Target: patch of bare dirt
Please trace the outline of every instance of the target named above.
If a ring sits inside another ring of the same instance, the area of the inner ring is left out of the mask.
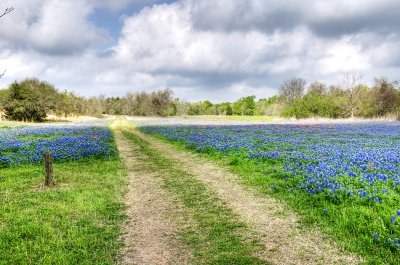
[[[178,202],[173,200],[171,195],[162,188],[162,180],[159,172],[153,173],[146,169],[149,163],[145,156],[140,152],[140,148],[135,145],[124,137],[120,131],[116,131],[115,135],[118,148],[120,154],[123,159],[128,171],[128,190],[126,198],[126,210],[127,220],[123,229],[124,232],[123,237],[125,245],[122,255],[124,264],[135,264],[139,265],[154,264],[188,264],[190,256],[189,252],[186,247],[181,245],[177,238],[178,228],[175,217],[178,216],[183,206]]]
[[[239,177],[230,173],[220,166],[201,157],[191,153],[179,151],[171,145],[165,143],[137,131],[130,131],[148,142],[155,148],[170,158],[178,161],[182,168],[191,173],[217,193],[220,198],[226,202],[229,207],[233,209],[236,214],[259,234],[261,243],[265,246],[263,253],[259,253],[260,257],[275,264],[357,264],[361,262],[361,258],[351,254],[344,253],[330,240],[326,237],[317,229],[304,231],[299,225],[297,216],[281,203],[272,198],[262,194],[245,186],[241,182]]]

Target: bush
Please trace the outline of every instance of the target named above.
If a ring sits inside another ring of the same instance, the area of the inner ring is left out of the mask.
[[[282,115],[286,117],[307,118],[315,116],[322,117],[337,118],[341,116],[342,111],[338,103],[339,99],[335,97],[331,96],[327,96],[311,94],[307,94],[304,98],[295,100],[293,104],[291,105],[282,112]]]
[[[35,79],[28,79],[19,83],[15,82],[10,85],[6,99],[5,98],[4,109],[5,117],[10,120],[23,121],[41,122],[47,117],[47,112],[51,109],[52,103],[50,98],[55,91],[53,87],[44,82],[41,82]]]

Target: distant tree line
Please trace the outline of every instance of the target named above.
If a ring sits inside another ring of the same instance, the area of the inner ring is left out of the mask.
[[[371,87],[361,83],[361,77],[359,73],[351,72],[343,75],[338,85],[334,85],[328,86],[319,82],[312,82],[306,91],[306,81],[300,78],[293,78],[285,81],[279,89],[279,93],[285,101],[283,110],[281,116],[301,118],[317,117],[340,118],[360,117],[369,118],[389,116],[400,118],[400,89],[398,81],[391,81],[384,77],[379,77],[375,78],[373,86]]]
[[[265,99],[256,100],[254,96],[243,97],[234,102],[226,102],[214,104],[208,100],[197,102],[186,102],[178,98],[174,98],[171,90],[167,89],[150,92],[129,93],[122,97],[110,97],[100,96],[87,98],[76,95],[71,92],[57,90],[52,84],[36,79],[28,79],[13,83],[6,89],[0,90],[0,112],[6,119],[22,121],[42,121],[50,114],[67,117],[80,115],[93,116],[100,116],[104,114],[117,115],[144,116],[174,116],[197,115],[268,115],[301,118],[320,117],[337,118],[360,117],[368,118],[389,116],[400,118],[400,87],[398,81],[391,81],[383,77],[375,78],[373,86],[369,87],[361,82],[361,76],[356,73],[348,73],[343,75],[338,85],[327,85],[320,82],[312,82],[307,86],[306,80],[299,78],[292,78],[284,81],[279,89],[279,94]]]
[[[172,96],[172,91],[168,89],[161,90],[149,93],[144,92],[134,93],[129,93],[124,97],[113,97],[109,98],[102,96],[86,98],[78,96],[71,92],[57,90],[53,85],[47,82],[36,79],[27,79],[22,81],[13,83],[6,89],[0,90],[0,111],[6,119],[20,121],[30,121],[41,122],[50,114],[64,117],[81,115],[92,116],[100,116],[103,114],[149,116],[163,116],[176,115],[176,108]]]

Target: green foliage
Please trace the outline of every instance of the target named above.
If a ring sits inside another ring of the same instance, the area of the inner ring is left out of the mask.
[[[28,121],[41,122],[46,118],[48,111],[54,107],[57,93],[54,87],[46,82],[42,82],[36,79],[27,79],[21,82],[15,82],[10,85],[8,94],[6,97],[4,107],[6,119],[20,121]]]
[[[231,115],[246,116],[261,115],[306,118],[316,116],[332,118],[348,117],[352,116],[361,117],[369,117],[396,116],[400,118],[400,98],[399,83],[390,81],[385,78],[376,78],[374,86],[370,88],[359,83],[353,86],[349,85],[350,89],[345,86],[328,86],[320,82],[312,82],[308,88],[308,93],[304,96],[305,80],[300,78],[292,78],[284,82],[279,90],[281,95],[255,101],[255,96],[244,97],[232,103],[228,102],[215,104],[208,100],[191,103],[172,98],[172,91],[168,89],[160,90],[150,93],[146,92],[130,93],[123,97],[115,97],[107,98],[103,96],[84,98],[67,91],[59,92],[51,84],[35,79],[29,79],[11,84],[8,89],[0,90],[0,111],[5,111],[7,119],[22,121],[43,121],[48,114],[55,114],[59,116],[86,115],[99,117],[103,114],[118,115],[143,116],[207,115]]]
[[[263,115],[276,116],[280,116],[283,108],[285,106],[283,97],[275,95],[266,99],[260,99],[260,100],[256,102],[255,113],[255,115]]]
[[[233,113],[234,114],[236,115],[253,116],[255,112],[255,96],[247,96],[249,97],[244,97],[233,103],[233,109],[232,107]]]
[[[341,116],[341,109],[338,103],[339,102],[338,98],[331,96],[326,96],[315,94],[309,94],[300,99],[295,100],[294,103],[284,110],[281,114],[285,117],[307,118],[316,116],[321,117],[337,118]]]
[[[229,116],[233,115],[233,111],[230,103],[229,102],[225,102],[221,104],[221,109],[223,113],[224,114],[228,116]]]

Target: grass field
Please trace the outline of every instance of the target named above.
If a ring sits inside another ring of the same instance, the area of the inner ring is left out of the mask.
[[[2,203],[0,210],[0,264],[116,264],[126,262],[127,247],[133,248],[133,255],[147,254],[147,261],[163,264],[168,263],[168,252],[185,256],[183,264],[279,264],[286,254],[297,259],[298,265],[310,260],[300,249],[304,247],[314,249],[317,241],[329,246],[333,239],[339,247],[317,255],[312,264],[330,260],[336,264],[348,260],[355,264],[362,258],[366,264],[396,264],[399,258],[400,216],[400,128],[397,122],[300,124],[265,124],[249,125],[248,120],[242,125],[221,125],[210,119],[210,124],[190,125],[149,126],[142,119],[138,130],[126,119],[118,118],[108,127],[109,121],[81,124],[25,125],[19,124],[0,124],[0,196]],[[45,188],[42,157],[43,151],[51,151],[53,155],[56,185]],[[301,248],[285,253],[281,240],[291,244],[293,232],[305,238]],[[318,234],[316,241],[309,240],[306,231],[321,230],[328,238]],[[262,228],[268,229],[267,222],[275,222],[274,229],[288,229],[264,235]],[[207,166],[198,166],[196,158],[184,159],[189,153],[198,154]],[[138,217],[129,212],[129,206],[142,216],[141,228],[135,227]],[[224,173],[225,167],[241,179],[240,184]],[[141,181],[153,182],[141,191],[135,188]],[[130,152],[125,152],[122,161],[117,150],[128,145]],[[302,228],[296,232],[284,222],[294,222]],[[165,241],[154,254],[152,246],[159,241]],[[140,132],[161,139],[165,145],[160,147],[155,139]],[[261,203],[275,201],[276,205],[265,208]],[[151,198],[162,205],[151,209]],[[292,211],[299,216],[298,221],[292,221]],[[266,217],[261,220],[253,217],[256,213]],[[123,233],[131,235],[133,239],[126,241]],[[164,143],[173,143],[178,150],[170,150],[171,146]],[[269,244],[275,245],[266,255]],[[130,189],[130,201],[125,196]],[[139,199],[140,194],[151,197]],[[123,225],[129,220],[133,226]],[[163,210],[163,200],[168,202]],[[142,260],[133,258],[138,264]],[[148,229],[156,234],[146,233]],[[151,124],[158,123],[153,118]]]
[[[395,265],[399,257],[400,218],[399,169],[400,163],[398,129],[398,123],[366,123],[368,124],[326,125],[289,125],[237,126],[186,126],[140,127],[142,131],[158,136],[194,151],[202,153],[215,160],[222,160],[234,172],[240,175],[247,184],[260,190],[264,193],[284,201],[300,214],[303,225],[310,227],[317,225],[325,232],[333,237],[339,245],[364,257],[369,264],[387,263]]]
[[[114,152],[114,142],[105,128],[70,127],[57,128],[59,127],[33,128],[17,127],[0,130],[0,149],[3,160],[8,160],[0,167],[0,194],[2,207],[0,207],[0,264],[114,264],[118,259],[119,250],[122,244],[119,239],[122,220],[124,219],[123,204],[125,185],[125,168]],[[44,177],[43,167],[38,157],[44,145],[52,151],[56,159],[54,168],[56,183],[55,187],[43,187]],[[69,152],[74,157],[65,156],[65,147]],[[88,132],[90,136],[85,138]],[[94,136],[99,137],[95,141]],[[38,156],[33,154],[39,152]]]

